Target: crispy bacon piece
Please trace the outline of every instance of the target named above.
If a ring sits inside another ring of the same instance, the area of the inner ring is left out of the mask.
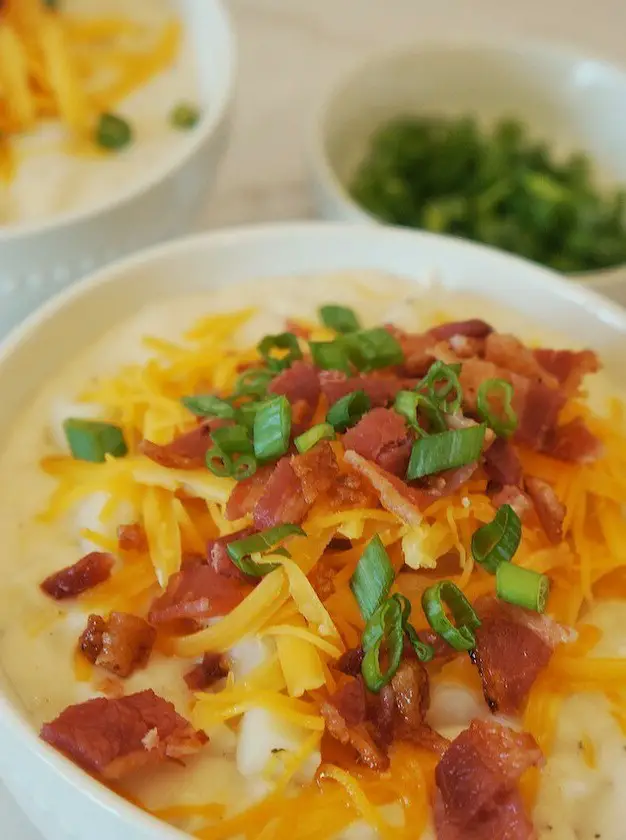
[[[473,662],[478,668],[486,701],[492,711],[508,714],[513,714],[520,711],[537,676],[548,663],[556,645],[568,638],[567,632],[549,617],[516,607],[494,598],[486,597],[476,602],[475,607],[481,620],[481,625],[476,631],[476,647],[471,656]]]
[[[364,683],[360,678],[356,678],[345,685],[326,701],[322,703],[320,711],[325,721],[327,732],[341,744],[353,746],[363,763],[374,770],[383,771],[389,767],[389,759],[385,752],[377,746],[374,739],[368,729],[366,720],[367,708]]]
[[[334,580],[336,572],[329,564],[323,560],[318,561],[308,575],[308,579],[321,601],[325,601],[336,591]]]
[[[480,357],[484,356],[485,342],[485,338],[471,337],[460,335],[454,335],[448,341],[448,345],[459,360],[467,359],[479,356]]]
[[[79,639],[79,648],[88,660],[122,678],[127,677],[137,669],[146,665],[150,656],[156,637],[156,631],[142,618],[128,613],[112,612],[106,621],[100,616],[93,614],[88,617],[87,625]]]
[[[522,468],[520,460],[514,447],[505,438],[497,438],[484,454],[484,470],[490,480],[502,485],[520,485],[522,478]]]
[[[301,483],[301,491],[307,504],[312,505],[320,494],[327,493],[339,474],[338,464],[333,449],[328,441],[322,441],[305,453],[293,456],[290,462],[291,468]]]
[[[148,543],[146,534],[140,523],[131,523],[130,524],[120,525],[117,530],[118,547],[122,551],[146,552],[148,549]]]
[[[394,736],[402,740],[407,740],[425,747],[441,754],[445,751],[448,741],[425,723],[425,716],[430,704],[430,698],[428,674],[423,665],[415,658],[406,657],[400,665],[391,682],[397,713],[394,723]]]
[[[386,330],[397,339],[401,346],[405,358],[402,364],[402,369],[410,376],[424,376],[435,359],[433,348],[437,341],[430,333],[407,333],[392,325],[385,325]]]
[[[200,620],[226,615],[245,598],[250,591],[250,587],[238,580],[221,575],[208,565],[201,565],[188,568],[173,575],[168,582],[166,591],[154,601],[150,609],[148,618],[151,623],[156,625],[184,619]]]
[[[524,771],[542,761],[541,753],[533,737],[527,733],[520,733],[494,722],[475,720],[449,746],[434,772],[438,790],[435,817],[438,840],[518,840],[532,840],[532,826],[520,805],[516,786]],[[517,825],[520,821],[526,828],[526,833],[521,833]]]
[[[228,675],[228,668],[222,655],[206,652],[201,662],[183,676],[188,688],[192,691],[203,691]]]
[[[195,731],[189,722],[177,714],[173,704],[158,696],[151,689],[120,698],[98,698],[66,708],[57,718],[41,727],[41,737],[88,771],[100,774],[104,779],[115,780],[127,774],[158,763],[166,759],[179,759],[197,752],[209,740],[203,732]]]
[[[346,450],[352,450],[396,476],[405,476],[412,447],[412,440],[403,417],[393,410],[384,408],[375,408],[363,416],[356,425],[349,429],[343,436],[343,444]]]
[[[547,437],[543,451],[557,459],[577,463],[591,463],[599,459],[603,453],[603,444],[588,428],[581,417],[577,417],[569,422],[554,429]]]
[[[462,365],[461,371],[459,375],[459,379],[463,393],[463,406],[466,412],[476,416],[478,390],[483,381],[490,379],[501,377],[501,372],[495,364],[481,359],[475,358],[466,360]]]
[[[274,465],[269,464],[259,468],[251,477],[237,483],[233,489],[227,503],[225,513],[226,518],[231,521],[239,519],[252,513],[255,506],[263,494],[270,477],[274,469]]]
[[[357,508],[370,508],[377,505],[378,496],[369,483],[358,472],[340,473],[327,493],[329,507],[333,510],[347,510]]]
[[[364,656],[364,650],[360,647],[347,650],[340,656],[335,665],[338,670],[347,675],[357,677],[361,672],[361,667]]]
[[[255,527],[259,530],[267,529],[283,523],[291,523],[298,524],[303,520],[310,506],[303,495],[301,483],[292,466],[289,457],[284,457],[279,460],[267,482],[254,508],[253,514]]]
[[[162,445],[156,444],[148,440],[143,440],[139,445],[139,450],[151,460],[167,468],[180,469],[196,469],[206,467],[206,454],[211,445],[211,432],[229,422],[218,418],[207,422],[203,422],[193,429],[177,437],[167,444]]]
[[[535,477],[526,477],[525,482],[525,488],[533,503],[536,513],[547,536],[552,543],[557,544],[563,540],[563,524],[566,512],[565,506],[561,503],[552,487],[547,482]]]
[[[505,485],[501,487],[498,487],[495,491],[490,493],[494,507],[499,508],[507,503],[523,521],[534,508],[532,501],[528,495],[518,485]]]
[[[415,384],[415,380],[405,379],[390,375],[363,375],[348,377],[340,371],[322,371],[319,375],[321,388],[330,406],[346,395],[360,390],[364,391],[370,399],[372,407],[379,407],[386,406],[393,401],[400,390],[409,389]]]
[[[62,600],[75,597],[105,581],[110,577],[114,562],[113,558],[110,554],[94,551],[84,556],[75,563],[56,572],[47,577],[40,585],[43,592],[56,600]]]
[[[542,449],[546,441],[557,423],[559,414],[566,401],[566,395],[560,390],[551,388],[541,383],[534,383],[526,378],[511,373],[508,378],[514,389],[512,401],[512,406],[517,415],[518,425],[514,436],[515,440],[537,450]]]
[[[250,577],[242,572],[232,561],[227,550],[227,546],[232,542],[243,539],[255,533],[254,528],[245,528],[225,536],[211,540],[207,544],[207,558],[208,564],[214,571],[223,576],[233,578],[250,582]]]
[[[429,330],[429,335],[438,340],[446,340],[456,336],[472,338],[485,338],[491,333],[493,333],[493,328],[487,323],[479,319],[468,319],[470,320],[455,322],[448,322],[440,325]]]
[[[576,351],[566,350],[558,350],[542,348],[534,351],[534,356],[543,369],[555,378],[565,392],[569,395],[576,394],[579,390],[585,375],[600,371],[601,366],[597,355],[591,350]]]
[[[500,333],[491,333],[487,338],[485,345],[485,360],[494,364],[512,373],[518,374],[532,381],[539,382],[551,388],[556,388],[559,384],[557,379],[548,372],[538,361],[533,351],[528,348],[518,339],[514,336]]]
[[[354,451],[348,450],[345,454],[345,461],[365,477],[377,493],[382,507],[395,514],[409,525],[418,526],[422,520],[421,508],[426,508],[430,500],[427,494],[408,486],[405,482],[370,462]]]
[[[307,362],[297,360],[293,365],[280,373],[272,380],[268,388],[269,393],[285,396],[291,404],[294,415],[298,414],[298,421],[293,423],[293,433],[297,435],[307,428],[316,410],[321,392],[318,372],[314,366]]]

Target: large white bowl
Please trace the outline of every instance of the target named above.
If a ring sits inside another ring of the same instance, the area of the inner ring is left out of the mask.
[[[589,155],[606,186],[626,185],[626,72],[620,68],[565,47],[533,41],[473,40],[424,41],[373,55],[336,80],[319,105],[314,118],[310,152],[310,171],[316,209],[322,218],[337,221],[378,221],[351,198],[348,187],[377,129],[399,115],[440,114],[450,116],[473,114],[487,127],[501,117],[515,117],[527,124],[532,135],[547,142],[558,154],[581,150]],[[626,304],[626,267],[620,266],[602,271],[574,275],[574,280],[588,284]]]
[[[417,232],[381,227],[314,223],[230,230],[170,243],[111,266],[61,294],[28,319],[0,347],[0,387],[4,408],[0,416],[0,440],[6,439],[7,430],[51,376],[121,318],[148,303],[252,279],[359,268],[396,273],[419,283],[435,269],[445,287],[477,293],[526,315],[538,330],[542,324],[600,350],[608,361],[615,360],[611,372],[624,380],[623,359],[626,348],[626,312],[590,291],[533,264],[478,245]],[[174,840],[185,835],[147,815],[116,796],[36,737],[3,674],[0,662],[0,776],[48,840],[112,840]]]
[[[215,180],[217,169],[228,140],[234,91],[236,58],[234,37],[222,0],[175,0],[173,4],[187,32],[186,43],[194,50],[203,119],[173,154],[147,178],[140,175],[119,194],[91,209],[52,217],[44,222],[0,226],[0,336],[54,293],[74,280],[123,255],[185,233],[207,197]]]

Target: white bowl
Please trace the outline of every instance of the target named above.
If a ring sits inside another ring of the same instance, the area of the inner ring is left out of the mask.
[[[517,39],[510,42],[487,42],[470,40],[433,42],[427,41],[369,57],[336,82],[315,114],[310,157],[311,178],[317,212],[322,218],[338,221],[378,221],[352,200],[347,187],[367,151],[373,132],[393,118],[405,114],[476,115],[487,127],[501,117],[519,117],[538,139],[546,140],[557,154],[583,150],[595,164],[602,183],[608,186],[626,185],[626,71],[562,47]],[[574,279],[588,284],[626,303],[626,267],[618,267],[599,272],[575,274]]]
[[[43,222],[0,226],[0,336],[52,294],[79,277],[122,255],[184,233],[205,201],[215,179],[218,165],[227,144],[234,91],[235,61],[235,44],[228,17],[221,0],[177,0],[173,5],[183,22],[189,44],[193,46],[203,118],[198,125],[160,165],[144,178],[140,176],[110,200],[91,209],[53,217]]]

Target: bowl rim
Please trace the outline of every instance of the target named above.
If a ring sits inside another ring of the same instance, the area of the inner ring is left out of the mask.
[[[237,244],[239,249],[253,248],[259,243],[274,242],[278,248],[284,240],[293,236],[327,240],[340,243],[346,236],[372,239],[372,225],[321,221],[270,223],[218,229],[165,242],[112,262],[59,292],[32,313],[0,342],[0,367],[6,364],[23,343],[34,337],[41,326],[57,317],[74,300],[87,297],[98,288],[116,282],[137,268],[190,252],[204,250],[212,252]],[[14,734],[18,747],[27,750],[33,761],[42,761],[72,787],[79,795],[108,810],[130,825],[142,824],[155,837],[164,840],[182,840],[189,835],[136,806],[110,789],[38,737],[36,730],[4,691],[0,689],[0,733],[5,726]],[[571,301],[587,308],[598,323],[610,322],[626,336],[626,309],[588,288],[575,284],[553,271],[523,258],[475,242],[414,229],[378,225],[373,236],[392,240],[445,241],[458,252],[486,252],[508,263],[518,263],[543,276],[548,293],[559,299],[566,297]]]
[[[231,15],[224,0],[202,0],[203,4],[212,6],[224,36],[228,59],[225,80],[212,104],[209,113],[203,114],[198,125],[182,145],[177,155],[165,166],[157,167],[151,175],[136,185],[131,184],[112,197],[82,210],[73,210],[37,220],[0,225],[0,244],[12,244],[31,237],[57,233],[78,224],[89,222],[106,213],[113,212],[132,203],[148,193],[166,179],[176,173],[195,155],[198,150],[217,130],[223,121],[234,98],[238,54],[236,38]]]
[[[371,51],[368,55],[359,58],[327,84],[315,102],[309,124],[306,148],[310,180],[316,188],[320,186],[339,203],[357,223],[367,222],[382,225],[386,224],[353,200],[347,188],[337,174],[328,154],[327,129],[329,111],[338,97],[367,71],[377,66],[383,66],[401,57],[419,53],[491,52],[509,55],[540,54],[572,64],[584,62],[600,69],[623,84],[626,98],[626,65],[594,53],[587,52],[566,41],[555,41],[529,36],[522,37],[476,34],[453,36],[428,36],[422,39],[404,41],[394,46]],[[610,282],[626,282],[626,263],[619,263],[603,269],[577,272],[563,275],[579,283],[585,283],[592,287]],[[413,230],[425,230],[422,228],[409,228]]]

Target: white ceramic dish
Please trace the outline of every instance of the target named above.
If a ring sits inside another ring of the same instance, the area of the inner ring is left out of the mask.
[[[292,224],[261,228],[237,229],[174,242],[114,264],[58,296],[33,315],[0,346],[0,386],[5,408],[0,418],[0,438],[51,375],[129,312],[137,311],[144,304],[247,280],[359,268],[392,272],[418,283],[432,275],[433,268],[444,287],[477,293],[533,319],[538,329],[543,325],[599,350],[616,382],[625,384],[622,360],[626,346],[626,312],[592,292],[528,262],[473,244],[428,234],[367,225]],[[38,739],[16,702],[0,665],[0,776],[47,840],[106,840],[118,836],[128,840],[174,840],[185,835],[138,810],[105,788]]]
[[[234,95],[235,45],[228,17],[221,0],[176,0],[171,6],[181,19],[186,33],[186,47],[193,47],[203,120],[146,178],[140,175],[111,199],[88,210],[52,217],[48,221],[0,226],[0,336],[52,294],[79,277],[120,256],[151,244],[160,242],[185,232],[208,195],[228,139],[231,107]]]
[[[545,139],[559,154],[577,150],[588,153],[606,185],[626,184],[626,71],[562,47],[517,39],[509,43],[498,41],[426,41],[370,57],[338,80],[324,98],[315,115],[310,154],[310,170],[316,208],[322,218],[338,221],[376,221],[352,200],[346,187],[366,153],[372,133],[397,115],[438,113],[451,116],[474,113],[487,125],[502,117],[511,116],[524,120],[538,139]],[[626,267],[619,267],[600,272],[575,275],[575,279],[626,303]]]

